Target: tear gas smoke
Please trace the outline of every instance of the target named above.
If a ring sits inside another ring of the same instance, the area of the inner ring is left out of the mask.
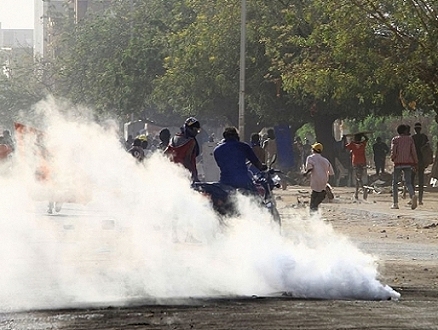
[[[73,307],[89,305],[126,304],[135,300],[152,300],[172,298],[267,295],[286,291],[295,297],[339,299],[377,299],[398,298],[399,294],[378,281],[376,259],[362,252],[344,237],[334,232],[331,226],[316,218],[310,221],[294,221],[293,230],[282,236],[270,225],[269,216],[246,198],[240,197],[241,216],[231,221],[227,229],[220,228],[216,216],[203,196],[191,190],[188,172],[156,153],[140,165],[120,145],[115,126],[95,124],[83,112],[79,115],[60,115],[56,101],[48,100],[37,105],[42,119],[37,126],[44,132],[42,140],[34,134],[27,134],[16,151],[11,169],[3,165],[0,181],[0,231],[2,246],[0,250],[0,310]],[[35,175],[41,162],[41,143],[45,146],[46,157],[50,170],[47,178],[41,179]],[[68,201],[57,216],[46,215],[47,200]]]

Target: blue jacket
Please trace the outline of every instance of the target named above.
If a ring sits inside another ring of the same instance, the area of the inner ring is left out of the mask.
[[[252,179],[247,167],[246,160],[248,160],[257,167],[261,167],[261,164],[254,152],[248,144],[234,139],[224,140],[213,150],[215,160],[221,171],[220,178],[220,183],[228,185],[236,188],[253,189],[253,184]]]

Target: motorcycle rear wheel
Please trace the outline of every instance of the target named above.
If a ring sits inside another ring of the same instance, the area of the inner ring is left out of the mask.
[[[276,207],[272,207],[270,210],[270,212],[275,223],[276,222],[281,228],[281,218],[279,213]]]

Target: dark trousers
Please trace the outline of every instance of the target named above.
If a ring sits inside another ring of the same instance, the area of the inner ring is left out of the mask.
[[[375,163],[376,173],[378,175],[381,173],[385,173],[385,159],[375,159]]]
[[[422,202],[423,200],[424,188],[424,173],[425,169],[424,166],[423,166],[419,164],[418,169],[417,171],[412,171],[411,180],[413,186],[415,187],[415,180],[416,174],[418,177],[418,187],[419,185],[418,192],[418,196],[419,202]]]
[[[320,205],[325,198],[326,196],[326,191],[324,190],[320,192],[319,192],[312,190],[310,202],[310,210],[313,211],[317,211],[318,209],[319,203]]]

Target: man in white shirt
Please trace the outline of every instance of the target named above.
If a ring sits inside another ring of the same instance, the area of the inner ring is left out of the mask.
[[[329,175],[334,175],[334,171],[332,166],[328,159],[322,156],[321,153],[323,149],[323,145],[317,142],[312,145],[312,154],[306,158],[306,170],[304,176],[310,173],[310,186],[312,190],[310,204],[310,211],[317,211],[319,204],[323,201],[326,196],[326,189],[329,178]]]

